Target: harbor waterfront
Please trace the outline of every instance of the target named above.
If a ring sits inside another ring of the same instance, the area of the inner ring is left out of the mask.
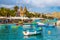
[[[18,22],[18,24],[17,23],[14,24],[14,23],[11,22],[11,23],[9,24],[9,21],[6,22],[5,24],[0,24],[0,40],[60,40],[59,36],[60,37],[60,28],[54,23],[58,21],[56,18],[52,20],[49,19],[44,19],[44,18],[23,18],[24,19],[23,21],[24,21],[23,24],[22,24],[19,22],[20,20]],[[11,17],[11,18],[6,18],[5,21],[9,19],[10,20],[13,19],[12,21],[14,20],[19,19],[19,17]],[[25,32],[25,34],[23,32]],[[38,33],[40,33],[38,34]],[[21,18],[20,18],[21,19]],[[29,20],[28,20],[29,19]],[[27,21],[26,20],[27,20]],[[56,26],[55,26],[56,25]],[[29,32],[29,33],[28,32]],[[28,34],[27,34],[28,33]],[[56,39],[55,39],[56,38]]]
[[[4,27],[7,25],[0,25],[0,40],[56,40],[60,40],[60,28],[56,27],[43,27],[43,29],[42,34],[30,36],[24,36],[22,32],[23,32],[23,30],[22,26],[18,25],[20,26],[16,26],[15,24],[9,24],[7,29],[7,27]],[[1,28],[1,26],[2,26],[2,27]],[[56,38],[57,39],[55,39],[55,38]]]
[[[60,40],[60,0],[0,0],[0,40]]]

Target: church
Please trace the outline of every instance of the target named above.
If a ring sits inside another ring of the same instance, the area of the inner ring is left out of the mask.
[[[25,17],[26,15],[25,14],[27,10],[27,8],[25,6],[24,8],[20,7],[19,11],[17,12],[17,16],[21,17]]]

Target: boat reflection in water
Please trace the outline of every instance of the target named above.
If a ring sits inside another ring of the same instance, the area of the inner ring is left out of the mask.
[[[43,35],[34,35],[32,36],[24,36],[24,39],[26,40],[30,40],[28,39],[32,40],[30,39],[34,40],[38,40],[36,39],[43,40]]]

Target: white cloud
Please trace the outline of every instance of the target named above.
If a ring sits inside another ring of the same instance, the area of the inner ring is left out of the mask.
[[[14,7],[14,5],[10,5],[0,4],[0,7],[10,8]]]
[[[29,4],[33,6],[40,7],[45,7],[56,6],[60,6],[60,0],[23,0],[24,3]]]

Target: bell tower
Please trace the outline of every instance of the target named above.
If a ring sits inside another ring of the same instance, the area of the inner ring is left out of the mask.
[[[24,16],[26,16],[27,9],[28,8],[24,7],[23,12],[24,12]]]
[[[27,8],[25,6],[24,8],[20,7],[20,16],[23,17],[24,17],[27,10]]]
[[[23,17],[23,9],[24,8],[20,7],[20,16]]]

